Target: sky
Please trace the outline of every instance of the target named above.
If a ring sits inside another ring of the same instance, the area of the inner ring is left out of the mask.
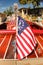
[[[18,3],[18,8],[26,7],[24,8],[28,7],[26,8],[30,7],[33,7],[32,4],[28,5],[27,4],[25,5],[21,5],[19,2],[19,0],[0,0],[0,12],[2,12],[8,8],[8,7],[13,6],[14,3]],[[43,3],[41,1],[40,6],[43,7]]]

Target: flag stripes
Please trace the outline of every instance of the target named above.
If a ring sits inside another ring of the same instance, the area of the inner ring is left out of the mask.
[[[34,43],[33,42],[34,46],[37,45],[35,43],[37,43],[33,33],[31,29],[29,28],[31,27],[27,27],[27,30],[28,32],[31,36]]]
[[[35,45],[36,47],[36,43],[33,35],[31,29],[30,31],[29,27],[26,27],[26,29],[24,29],[22,33],[20,34],[22,35],[17,35],[17,50],[19,54],[18,57],[19,55],[19,59],[22,58],[23,58],[31,53],[34,48]]]
[[[22,36],[21,36],[25,43],[28,43],[26,45],[30,47],[31,51],[32,49],[28,41],[24,38],[23,37],[23,36],[26,37],[24,35]]]
[[[28,41],[29,39],[34,47],[35,45],[31,35],[29,34],[28,33],[28,32],[24,30],[23,34],[24,32],[24,34],[28,39]]]
[[[34,43],[37,43],[33,33],[31,29],[29,28],[31,27],[27,27],[27,29],[30,33],[33,39]]]

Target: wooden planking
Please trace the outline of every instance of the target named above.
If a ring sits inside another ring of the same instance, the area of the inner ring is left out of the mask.
[[[14,60],[0,60],[0,65],[16,65],[16,61]]]
[[[39,59],[35,58],[29,59],[31,58],[27,59],[21,60],[12,60],[14,59],[10,60],[12,59],[8,60],[0,60],[0,65],[43,65],[43,58],[37,58]]]
[[[17,61],[17,65],[43,65],[43,58],[37,58],[39,59],[35,58],[29,59],[31,58],[20,61]]]
[[[0,58],[3,58],[4,56],[4,59],[7,52],[8,48],[12,38],[12,35],[8,34],[10,35],[5,35],[6,37],[4,41],[2,43],[0,47]],[[6,41],[7,41],[7,42],[6,43]]]

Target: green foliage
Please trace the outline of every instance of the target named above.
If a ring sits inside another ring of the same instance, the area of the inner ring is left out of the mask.
[[[19,0],[20,4],[24,4],[23,5],[27,3],[27,0]]]
[[[35,7],[40,5],[40,1],[42,0],[19,0],[19,3],[25,5],[23,4],[28,4],[32,3],[34,8],[35,8]]]
[[[10,6],[8,9],[3,12],[4,13],[8,15],[11,15],[13,12],[13,8]]]
[[[40,5],[40,0],[33,0],[32,3],[34,8]]]

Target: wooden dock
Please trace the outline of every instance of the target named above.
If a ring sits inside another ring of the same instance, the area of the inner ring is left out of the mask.
[[[17,60],[13,60],[15,59],[9,60],[0,60],[0,65],[43,65],[43,58],[37,58],[39,59],[35,58],[32,59],[28,58],[30,59],[19,60],[21,61]]]

